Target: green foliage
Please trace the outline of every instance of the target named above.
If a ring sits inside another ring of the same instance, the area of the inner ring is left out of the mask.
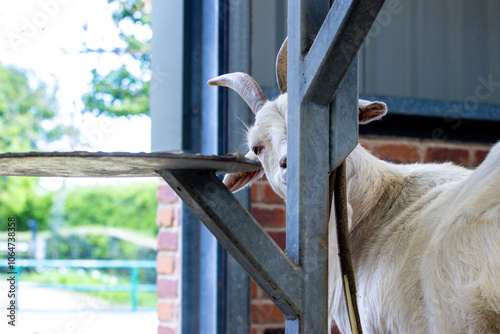
[[[119,6],[117,11],[113,13],[113,19],[117,25],[123,20],[128,19],[135,23],[139,23],[142,25],[149,25],[151,24],[150,1],[138,0],[108,0],[108,3],[115,3]]]
[[[133,243],[114,237],[106,235],[80,234],[73,234],[63,235],[56,233],[46,240],[47,244],[46,255],[47,259],[82,259],[105,260],[154,260],[156,257],[156,250],[152,248],[140,247]],[[154,284],[156,280],[156,274],[155,270],[142,269],[139,274],[140,281],[147,283]],[[110,268],[101,270],[106,273],[121,276],[125,276],[129,275],[129,269],[123,268]]]
[[[85,259],[108,260],[154,260],[156,257],[156,251],[153,249],[139,246],[131,242],[107,235],[79,234],[60,234],[56,233],[47,239],[47,259]]]
[[[149,68],[151,44],[151,40],[139,40],[134,34],[126,34],[121,27],[122,22],[128,21],[133,23],[134,25],[151,29],[151,0],[108,0],[108,3],[117,5],[117,9],[113,14],[113,19],[115,23],[120,29],[120,38],[127,43],[126,52],[142,63],[140,67],[144,69]]]
[[[100,75],[96,70],[92,70],[92,91],[86,94],[82,98],[85,106],[85,110],[94,112],[98,114],[104,113],[110,115],[117,116],[121,116],[143,114],[148,114],[149,110],[149,82],[146,82],[130,74],[124,65],[117,70],[112,71],[105,75]]]
[[[150,1],[140,0],[108,0],[108,3],[115,5],[117,9],[113,13],[113,19],[120,31],[120,38],[125,42],[126,46],[123,50],[118,49],[108,50],[96,50],[100,52],[110,52],[131,57],[137,61],[142,72],[141,76],[134,75],[124,66],[103,75],[99,74],[96,70],[92,71],[91,91],[83,96],[84,111],[91,112],[97,115],[104,114],[115,116],[123,116],[149,113],[149,81],[148,77],[150,72],[150,60],[151,40],[141,40],[133,34],[127,33],[121,27],[124,22],[130,22],[139,28],[151,29]]]
[[[67,226],[97,226],[117,227],[141,231],[152,236],[156,235],[157,229],[155,222],[157,203],[156,196],[157,186],[157,182],[150,182],[116,186],[107,186],[77,187],[69,190],[67,194],[65,206],[64,220]]]
[[[88,292],[88,294],[99,298],[113,305],[124,305],[129,306],[131,302],[131,292]],[[137,292],[137,299],[138,307],[143,308],[156,308],[158,300],[157,292]]]
[[[8,217],[12,217],[16,218],[16,231],[24,231],[28,230],[27,223],[28,219],[36,219],[39,223],[39,229],[47,228],[48,224],[48,219],[52,205],[53,194],[46,192],[41,192],[38,186],[37,179],[32,178],[14,177],[10,177],[0,176],[0,231],[5,231],[7,226],[7,221]]]
[[[24,71],[11,67],[5,67],[0,65],[0,151],[5,152],[7,149],[11,151],[24,151],[35,150],[39,141],[49,141],[60,138],[63,132],[63,128],[59,127],[47,130],[43,126],[43,121],[48,121],[53,119],[57,110],[57,106],[54,92],[50,93],[45,85],[41,84],[37,87],[31,88],[28,81],[28,75]]]
[[[0,66],[0,153],[9,152],[23,152],[37,150],[40,142],[48,142],[61,138],[65,133],[69,133],[70,129],[50,124],[58,109],[55,97],[55,92],[49,92],[45,84],[30,85],[28,73],[13,67]],[[17,230],[22,231],[27,229],[26,222],[30,219],[37,219],[42,227],[47,225],[48,214],[52,205],[52,195],[42,191],[38,185],[38,180],[33,178],[8,177],[0,176],[0,230],[5,230],[8,217],[13,216],[18,221]]]

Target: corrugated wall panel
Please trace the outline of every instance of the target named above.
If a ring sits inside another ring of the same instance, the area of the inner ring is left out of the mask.
[[[491,84],[487,95],[486,87],[480,88],[478,96],[477,89],[486,81],[500,82],[500,2],[496,0],[458,1],[452,0],[444,1],[422,0],[418,1],[404,0],[388,0],[377,20],[361,53],[360,88],[362,93],[368,94],[461,101],[471,96],[478,98],[479,102],[486,103],[500,104],[500,87]]]

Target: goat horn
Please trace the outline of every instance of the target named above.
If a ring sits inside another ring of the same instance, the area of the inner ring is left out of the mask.
[[[221,75],[208,81],[208,85],[218,86],[222,86],[230,88],[237,92],[245,101],[254,113],[255,114],[258,112],[267,101],[267,100],[259,85],[257,83],[251,76],[245,73],[238,72]]]
[[[286,93],[287,91],[287,37],[283,43],[278,53],[276,60],[276,76],[278,85],[282,94]]]

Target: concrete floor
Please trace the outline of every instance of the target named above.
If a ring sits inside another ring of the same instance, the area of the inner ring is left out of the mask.
[[[16,326],[14,327],[8,324],[7,310],[8,302],[7,294],[8,288],[7,282],[0,282],[0,333],[5,334],[94,334],[124,333],[139,334],[157,333],[158,322],[156,311],[141,311],[135,312],[127,311],[111,312],[106,310],[110,306],[103,303],[100,299],[87,296],[80,293],[38,287],[32,284],[21,282],[18,293],[20,310],[16,313]]]

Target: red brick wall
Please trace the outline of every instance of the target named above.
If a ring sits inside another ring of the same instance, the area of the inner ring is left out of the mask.
[[[157,310],[159,321],[158,334],[179,334],[180,322],[180,241],[179,221],[180,205],[180,200],[171,188],[161,179],[158,190],[157,197],[159,205],[157,211],[157,215],[156,222],[159,229],[158,237],[157,271],[157,289],[158,299]]]
[[[476,167],[483,161],[492,145],[485,145],[469,143],[438,142],[431,140],[424,140],[406,139],[402,138],[397,140],[377,137],[364,137],[360,139],[360,143],[378,157],[385,160],[401,163],[426,162],[445,162],[449,161],[462,166],[471,168]]]
[[[251,189],[251,200],[252,198],[251,212],[255,219],[259,222],[282,249],[285,249],[286,241],[286,210],[283,200],[273,192],[267,180],[254,182]],[[252,334],[277,334],[284,333],[284,316],[274,304],[257,285],[256,283],[252,281],[251,290],[251,296],[252,300],[251,305]]]

